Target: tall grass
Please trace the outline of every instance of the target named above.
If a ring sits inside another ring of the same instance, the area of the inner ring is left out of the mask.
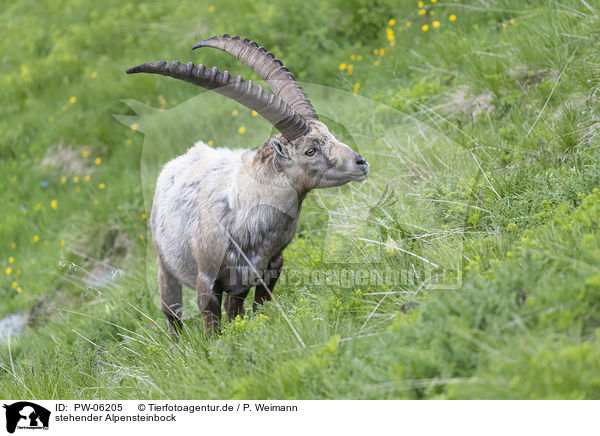
[[[27,4],[8,4],[0,16],[5,33],[0,84],[0,188],[5,195],[0,217],[0,315],[27,312],[31,327],[0,348],[0,393],[14,398],[598,398],[598,310],[600,290],[600,206],[598,154],[598,3],[573,0],[525,4],[518,1],[429,3],[420,9],[415,2],[220,2],[216,4],[146,4],[109,2],[77,7],[69,0],[32,9]],[[157,77],[126,77],[124,69],[139,62],[178,58],[254,75],[219,51],[189,52],[196,39],[225,32],[251,36],[280,56],[292,68],[333,132],[367,157],[372,166],[370,179],[361,184],[314,192],[306,199],[297,236],[283,255],[290,275],[275,288],[277,301],[244,318],[225,322],[222,336],[205,339],[193,290],[184,290],[185,328],[178,341],[168,335],[158,304],[153,253],[146,225],[155,177],[162,164],[199,140],[233,148],[258,146],[271,132],[271,127],[236,104],[183,83]],[[391,284],[339,278],[342,273],[365,270],[400,272],[401,281]],[[306,347],[302,346],[284,318],[288,317]],[[337,283],[319,279],[329,274],[338,276]]]

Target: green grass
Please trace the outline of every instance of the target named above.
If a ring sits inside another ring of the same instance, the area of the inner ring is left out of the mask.
[[[0,346],[0,390],[5,398],[299,398],[600,398],[600,139],[599,1],[538,2],[427,2],[422,16],[416,2],[377,1],[233,2],[191,4],[58,2],[5,4],[0,15],[3,30],[0,87],[0,189],[4,194],[0,218],[0,316],[25,311],[31,321],[26,333]],[[126,67],[160,59],[201,62],[256,77],[233,59],[217,51],[189,51],[195,40],[222,32],[253,37],[281,57],[302,82],[322,117],[337,135],[365,155],[371,164],[371,176],[365,183],[311,193],[305,203],[297,237],[284,253],[286,269],[297,274],[334,273],[365,268],[404,273],[402,284],[296,282],[291,278],[276,288],[277,303],[225,325],[219,338],[205,339],[193,291],[184,291],[186,328],[178,342],[169,337],[158,303],[154,260],[146,223],[155,177],[162,164],[200,139],[228,147],[258,146],[272,128],[233,102],[180,82],[155,76],[126,76]],[[304,342],[304,348],[288,324],[282,310]],[[461,285],[443,291],[435,288],[457,282]]]

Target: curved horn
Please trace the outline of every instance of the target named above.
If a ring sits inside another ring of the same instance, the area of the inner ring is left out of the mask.
[[[154,63],[145,63],[128,69],[127,74],[140,73],[149,73],[163,75],[182,80],[216,92],[232,99],[257,112],[278,129],[288,140],[293,140],[309,132],[310,127],[304,118],[298,114],[283,99],[264,90],[261,86],[250,81],[244,81],[242,76],[231,77],[228,71],[220,72],[216,67],[208,68],[201,64],[196,66],[191,62],[184,64],[174,60],[171,64],[162,60]]]
[[[231,36],[226,34],[220,37],[213,37],[202,40],[195,44],[192,49],[203,47],[214,47],[232,55],[256,72],[269,86],[274,93],[283,99],[298,113],[307,119],[317,119],[317,115],[309,99],[297,82],[293,74],[283,65],[282,61],[274,57],[272,53],[247,38],[241,39],[237,36]]]

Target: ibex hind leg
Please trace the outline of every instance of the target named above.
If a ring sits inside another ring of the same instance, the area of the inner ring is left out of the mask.
[[[271,295],[269,291],[273,292],[276,283],[280,275],[283,264],[283,258],[282,253],[273,257],[270,261],[267,270],[264,275],[263,280],[268,287],[268,291],[262,283],[258,284],[255,289],[255,300],[253,306],[253,310],[255,311],[267,301],[271,301]]]
[[[182,285],[167,269],[159,253],[157,257],[158,271],[158,282],[161,304],[161,308],[168,322],[168,329],[170,333],[176,333],[182,328],[182,315],[183,311],[182,298]]]

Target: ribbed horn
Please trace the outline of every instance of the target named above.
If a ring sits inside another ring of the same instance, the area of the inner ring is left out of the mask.
[[[184,64],[174,60],[171,64],[163,60],[153,63],[145,63],[128,69],[127,74],[140,73],[147,73],[158,74],[182,80],[216,92],[230,98],[255,111],[277,128],[289,141],[304,135],[310,131],[310,127],[304,118],[295,111],[281,98],[270,93],[257,84],[243,80],[242,76],[231,76],[228,71],[220,72],[216,67],[208,68],[201,64],[196,66],[191,62]]]
[[[191,48],[208,47],[217,48],[234,56],[258,74],[269,86],[274,93],[285,101],[298,113],[307,119],[317,119],[317,115],[309,99],[297,82],[293,74],[283,65],[282,61],[274,57],[272,53],[248,38],[240,39],[238,35],[232,36],[226,34],[220,37],[216,36],[199,41]]]

